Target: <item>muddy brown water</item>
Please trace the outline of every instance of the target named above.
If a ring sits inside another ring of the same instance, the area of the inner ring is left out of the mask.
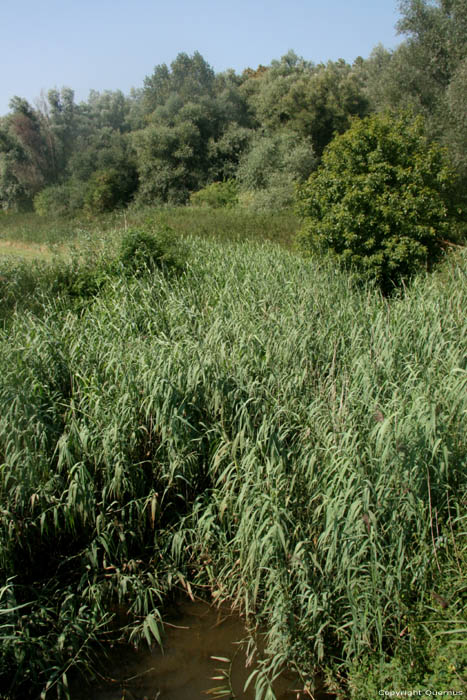
[[[254,668],[254,661],[247,667],[245,645],[239,642],[246,639],[246,631],[241,618],[224,610],[215,608],[202,601],[179,603],[177,615],[166,624],[163,651],[157,646],[151,649],[136,651],[128,647],[111,651],[105,670],[106,679],[88,686],[76,685],[71,692],[72,700],[193,700],[217,697],[211,690],[220,686],[229,687],[225,679],[214,679],[230,669],[230,680],[233,693],[223,697],[250,700],[255,699],[254,680],[248,690],[244,691],[245,682]],[[275,681],[274,690],[278,700],[292,700],[311,696],[300,693],[300,681],[294,674],[284,673]],[[333,696],[315,691],[314,700],[332,700]],[[230,664],[212,657],[230,659]]]

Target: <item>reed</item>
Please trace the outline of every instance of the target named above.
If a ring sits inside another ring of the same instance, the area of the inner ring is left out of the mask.
[[[285,665],[296,669],[310,689],[317,669],[329,668],[334,679],[352,678],[356,662],[376,658],[385,663],[416,637],[406,627],[425,624],[431,639],[444,635],[461,614],[466,492],[466,257],[461,253],[437,275],[419,277],[411,287],[388,301],[370,287],[363,289],[326,261],[305,261],[284,249],[258,242],[229,243],[186,237],[189,265],[177,278],[158,271],[137,277],[111,275],[97,296],[77,313],[64,297],[42,303],[41,314],[17,313],[1,336],[0,356],[0,564],[4,580],[0,593],[0,674],[8,697],[67,695],[67,677],[72,667],[88,673],[99,645],[108,638],[160,643],[165,599],[180,588],[210,591],[218,602],[227,601],[247,617],[251,627],[265,625],[268,631],[263,659],[252,675],[258,698],[272,697],[271,681]],[[127,621],[117,627],[111,613],[119,603],[127,606]],[[433,618],[437,595],[450,604]],[[453,649],[463,630],[457,626],[448,638]]]

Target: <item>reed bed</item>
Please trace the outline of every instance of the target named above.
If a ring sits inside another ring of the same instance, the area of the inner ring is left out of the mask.
[[[126,228],[145,226],[154,221],[172,228],[178,235],[207,237],[225,241],[266,240],[277,243],[285,247],[291,247],[300,221],[291,209],[271,213],[253,211],[239,207],[218,209],[207,207],[181,206],[145,207],[132,205],[125,209],[117,209],[109,213],[93,216],[82,215],[69,219],[45,217],[32,213],[14,213],[7,214],[0,211],[0,242],[16,242],[20,244],[62,245],[81,242],[83,235],[101,237],[103,232],[118,236],[118,232]]]
[[[267,627],[266,651],[251,677],[258,699],[273,697],[269,682],[285,665],[296,669],[311,692],[316,669],[324,670],[335,688],[364,699],[366,691],[352,686],[358,664],[368,663],[377,674],[401,651],[413,656],[423,633],[458,653],[464,597],[466,474],[467,295],[465,255],[459,255],[438,274],[417,279],[411,288],[388,300],[371,288],[362,289],[326,261],[305,261],[278,247],[251,242],[231,244],[186,238],[189,263],[181,277],[158,273],[112,280],[77,313],[60,298],[43,305],[42,314],[16,313],[0,343],[0,563],[3,579],[0,595],[0,676],[8,698],[65,695],[70,670],[91,674],[100,645],[106,640],[161,641],[165,600],[180,588],[207,594],[242,611],[251,627]],[[460,671],[456,666],[447,679],[453,689]],[[125,622],[117,611],[125,607]]]

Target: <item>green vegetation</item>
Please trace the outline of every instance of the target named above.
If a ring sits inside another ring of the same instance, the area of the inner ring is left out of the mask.
[[[6,700],[67,698],[70,673],[91,677],[109,643],[161,643],[165,603],[187,590],[230,605],[246,616],[249,629],[266,628],[265,651],[250,677],[258,700],[272,700],[271,681],[285,666],[295,670],[311,693],[317,671],[340,699],[373,700],[382,689],[459,690],[466,672],[465,631],[466,571],[467,259],[464,248],[467,171],[465,153],[466,0],[404,0],[399,29],[408,36],[394,53],[377,46],[369,58],[315,65],[291,52],[266,67],[216,74],[199,53],[178,55],[170,66],[160,65],[129,98],[119,92],[91,93],[87,102],[76,105],[72,89],[51,90],[39,108],[16,96],[0,126],[0,688]],[[291,208],[297,193],[303,228]],[[297,240],[308,257],[294,251]]]
[[[238,201],[238,188],[235,180],[227,180],[222,182],[214,182],[200,190],[191,194],[190,199],[190,203],[195,206],[204,206],[216,208],[225,207],[231,207],[236,205]]]
[[[119,253],[112,267],[113,271],[133,277],[137,277],[160,270],[169,271],[182,270],[185,264],[180,246],[174,237],[174,232],[168,228],[159,227],[155,230],[150,232],[135,229],[126,232],[122,239]]]
[[[367,59],[358,57],[351,66],[342,59],[315,64],[290,52],[266,66],[247,68],[239,74],[232,70],[217,74],[197,51],[191,56],[181,52],[170,65],[160,64],[145,78],[142,87],[125,96],[121,91],[91,92],[87,101],[76,104],[71,88],[53,89],[34,107],[18,96],[11,100],[9,113],[0,118],[0,208],[11,211],[35,210],[45,216],[95,215],[134,203],[145,206],[186,204],[200,190],[203,205],[219,206],[223,199],[216,183],[235,182],[243,205],[258,211],[279,210],[292,204],[295,184],[305,181],[320,164],[322,155],[336,135],[345,133],[353,121],[386,110],[397,120],[399,112],[409,108],[426,119],[428,139],[446,147],[451,164],[460,180],[456,198],[465,200],[467,176],[465,146],[467,31],[467,0],[406,0],[400,3],[401,19],[397,28],[407,37],[393,53],[378,45]]]
[[[342,135],[334,139],[325,151],[321,166],[299,190],[300,210],[305,223],[300,236],[301,247],[308,252],[312,250],[330,251],[343,266],[353,268],[365,279],[375,279],[386,293],[422,268],[429,269],[441,258],[450,236],[456,238],[456,227],[463,210],[452,206],[455,188],[455,175],[447,164],[445,155],[439,146],[426,142],[423,120],[406,114],[395,120],[386,114],[372,116],[356,122]]]
[[[65,695],[69,672],[81,670],[88,678],[104,640],[159,641],[166,599],[187,586],[228,602],[268,630],[265,656],[252,677],[260,697],[266,698],[269,680],[285,664],[299,671],[305,685],[321,667],[333,688],[368,700],[391,679],[448,689],[458,689],[465,663],[462,646],[465,549],[465,433],[466,390],[465,254],[453,255],[434,276],[420,275],[408,290],[387,302],[376,290],[358,287],[329,260],[302,260],[288,250],[257,241],[230,242],[190,237],[181,240],[187,266],[176,277],[157,267],[135,267],[136,274],[115,274],[115,265],[148,256],[154,237],[140,227],[139,232],[113,234],[115,256],[78,246],[77,271],[99,271],[103,282],[78,304],[66,288],[34,295],[36,308],[11,315],[0,345],[0,434],[1,466],[0,563],[2,570],[0,672],[8,698]],[[113,613],[122,604],[128,612],[124,625]]]

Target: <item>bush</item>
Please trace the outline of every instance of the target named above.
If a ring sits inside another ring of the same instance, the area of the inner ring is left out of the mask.
[[[311,142],[307,139],[284,129],[274,134],[260,134],[253,142],[250,150],[243,155],[240,161],[237,173],[237,179],[243,191],[257,191],[292,182],[304,182],[316,166],[316,159]]]
[[[271,211],[276,212],[293,206],[295,187],[296,183],[305,181],[316,165],[316,159],[311,142],[284,129],[272,135],[261,134],[253,141],[251,149],[241,158],[237,174],[237,180],[240,188],[239,201],[240,205],[254,211],[263,212]]]
[[[197,206],[205,206],[214,208],[229,207],[236,206],[238,199],[238,187],[234,180],[230,179],[222,182],[214,182],[198,191],[191,194],[190,199],[190,204]]]
[[[447,164],[444,151],[435,144],[429,144],[424,134],[423,120],[406,113],[396,118],[386,115],[374,115],[363,120],[356,120],[348,131],[334,139],[325,150],[322,165],[298,191],[299,207],[304,223],[299,239],[300,246],[306,253],[316,249],[329,251],[346,267],[353,267],[361,277],[375,279],[386,292],[421,268],[430,268],[442,255],[446,239],[452,237],[460,213],[452,205],[454,174]]]
[[[118,261],[125,271],[131,275],[137,276],[163,268],[175,270],[182,268],[184,263],[182,250],[175,239],[173,230],[168,227],[159,226],[153,233],[143,229],[130,229],[122,239]]]
[[[84,183],[77,181],[69,181],[65,183],[48,186],[39,192],[34,199],[34,209],[37,214],[44,217],[47,216],[55,218],[61,218],[74,215],[83,207],[85,192],[85,187]]]
[[[123,173],[116,169],[111,168],[106,170],[99,170],[93,173],[87,184],[84,201],[86,210],[92,214],[98,214],[110,211],[119,206],[127,204],[130,200],[137,186],[137,180],[132,171],[130,169],[127,173]]]
[[[238,202],[241,207],[257,212],[278,212],[293,208],[295,191],[295,184],[292,179],[279,172],[276,178],[271,178],[271,183],[268,187],[264,189],[244,191],[239,194]]]

